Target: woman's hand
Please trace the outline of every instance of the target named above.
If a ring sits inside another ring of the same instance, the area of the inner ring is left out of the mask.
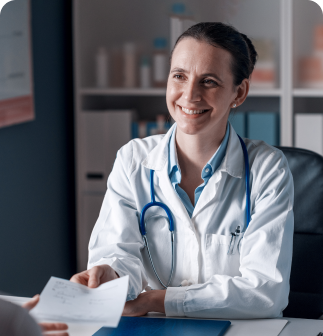
[[[45,323],[38,323],[38,324],[41,328],[44,336],[46,335],[45,332],[49,332],[57,331],[57,333],[52,333],[49,335],[54,336],[66,336],[70,335],[66,332],[61,332],[68,329],[68,325],[64,323],[51,323],[47,322]],[[27,309],[29,311],[35,307],[38,304],[40,297],[39,295],[35,295],[32,299],[23,305],[23,308]]]
[[[134,300],[126,302],[123,312],[122,316],[141,316],[145,315],[149,312],[158,312],[165,313],[164,302],[165,300],[166,290],[150,290],[152,291],[145,292],[141,294]]]
[[[80,273],[74,275],[70,280],[72,282],[81,284],[87,286],[91,288],[95,288],[106,282],[119,278],[118,274],[108,265],[102,265],[98,266],[95,266],[89,270],[84,271]]]

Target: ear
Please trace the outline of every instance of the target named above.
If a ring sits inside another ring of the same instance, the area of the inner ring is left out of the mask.
[[[240,106],[245,100],[247,97],[249,92],[250,86],[250,79],[245,78],[242,82],[237,88],[237,94],[236,98],[234,102],[237,106],[236,107]]]

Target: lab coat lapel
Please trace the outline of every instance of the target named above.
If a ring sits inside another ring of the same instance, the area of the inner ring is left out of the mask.
[[[192,227],[190,218],[185,207],[174,189],[170,181],[168,174],[168,146],[170,137],[174,129],[175,123],[151,152],[150,152],[142,163],[144,167],[154,170],[156,175],[158,179],[158,184],[164,196],[167,201],[166,205],[167,204],[174,215],[175,215],[183,222],[187,222],[190,227]]]
[[[159,143],[149,152],[147,156],[142,163],[143,166],[149,169],[156,171],[160,171],[164,169],[166,163],[168,163],[168,145],[170,137],[174,129],[175,125],[175,123],[170,129],[163,137]]]
[[[221,180],[227,177],[227,173],[228,174],[236,178],[241,178],[243,174],[244,170],[244,160],[242,148],[238,137],[231,124],[230,127],[230,135],[225,156],[220,166],[216,172],[212,176],[203,190],[193,212],[192,219],[206,206],[214,199],[219,188]]]
[[[165,169],[161,171],[156,171],[156,175],[158,176],[159,180],[159,186],[162,192],[167,200],[167,204],[170,208],[173,214],[174,215],[175,215],[184,223],[186,222],[192,229],[191,221],[186,209],[172,185],[169,178],[168,173],[167,165],[165,165]]]

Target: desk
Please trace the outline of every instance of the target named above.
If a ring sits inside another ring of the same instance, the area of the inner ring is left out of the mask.
[[[278,336],[317,336],[319,332],[323,331],[323,320],[309,320],[305,319],[285,318],[281,318],[288,321],[288,322],[282,331]],[[246,325],[254,324],[255,328],[257,324],[261,323],[261,320],[231,320],[232,325],[231,326],[225,335],[226,336],[251,336],[242,332]],[[74,324],[69,324],[69,336],[90,336],[94,334],[100,327],[99,326],[84,324],[76,324],[72,323]],[[0,298],[7,300],[20,305],[29,300],[28,298],[24,298],[9,296],[0,296]],[[152,313],[146,318],[153,317],[158,317],[162,318],[165,316],[162,314]],[[260,336],[264,333],[259,332],[258,336]],[[271,319],[267,319],[269,320],[264,321],[271,321]]]

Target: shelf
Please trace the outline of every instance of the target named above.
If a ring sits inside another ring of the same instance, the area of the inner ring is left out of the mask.
[[[321,89],[294,89],[293,92],[294,97],[323,97],[323,88]]]
[[[141,88],[109,88],[105,89],[95,88],[84,88],[79,91],[81,95],[102,95],[129,96],[165,96],[166,94],[166,88],[149,88],[145,89]]]
[[[104,89],[98,88],[84,88],[79,90],[79,95],[97,95],[120,96],[166,96],[166,88],[149,88],[145,89],[141,88],[102,88]],[[282,89],[253,89],[249,91],[248,97],[280,97],[282,93]]]
[[[282,94],[282,90],[278,88],[274,88],[276,89],[251,89],[249,92],[248,96],[255,97],[280,97]]]

